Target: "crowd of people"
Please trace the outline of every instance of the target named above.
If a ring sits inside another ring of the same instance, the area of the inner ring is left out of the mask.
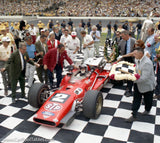
[[[48,84],[51,89],[55,88],[59,88],[62,78],[63,67],[67,66],[67,62],[76,68],[74,60],[77,53],[80,53],[84,55],[84,61],[90,57],[99,57],[99,46],[102,30],[101,21],[96,25],[92,25],[90,18],[86,24],[82,19],[76,28],[73,22],[70,18],[67,23],[63,20],[61,24],[57,20],[55,25],[51,19],[46,26],[42,21],[38,21],[37,27],[33,24],[29,24],[23,20],[15,23],[0,22],[0,40],[1,44],[0,49],[0,70],[1,70],[4,87],[4,94],[8,96],[8,88],[11,88],[12,94],[12,101],[16,103],[16,93],[17,83],[20,83],[22,98],[26,98],[25,93],[25,78],[27,79],[28,87],[30,88],[34,82],[34,74],[36,71],[40,83]],[[159,63],[160,61],[160,22],[156,22],[156,28],[151,20],[145,20],[143,26],[140,20],[135,26],[132,22],[128,23],[127,21],[122,25],[115,21],[114,26],[110,21],[106,26],[108,30],[106,38],[116,42],[118,46],[119,60],[124,60],[136,64],[136,70],[140,77],[136,82],[127,81],[126,93],[124,94],[128,97],[133,96],[132,116],[126,122],[133,122],[137,117],[137,113],[141,103],[142,97],[144,95],[145,110],[143,114],[149,114],[150,110],[151,110],[153,98],[160,98],[160,75],[159,77],[160,67]],[[54,72],[56,73],[57,82],[55,86],[53,80],[54,78]],[[157,78],[157,84],[155,84],[155,71]],[[114,36],[110,36],[112,32]],[[153,96],[155,88],[155,96]]]
[[[103,17],[101,16],[110,17],[127,17],[125,16],[132,17],[146,17],[150,15],[150,14],[154,17],[159,17],[160,15],[160,10],[158,6],[160,4],[159,1],[154,1],[144,0],[142,1],[136,0],[87,0],[89,1],[83,0],[79,0],[75,1],[71,0],[60,0],[56,1],[52,0],[45,0],[47,1],[42,0],[38,0],[30,1],[32,0],[26,1],[21,1],[15,0],[10,2],[6,1],[0,1],[0,15],[28,15],[32,16],[32,15],[53,16],[96,16]]]

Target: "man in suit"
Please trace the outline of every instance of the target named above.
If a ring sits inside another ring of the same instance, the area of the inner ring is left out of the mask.
[[[129,31],[125,30],[124,29],[121,33],[122,40],[120,42],[118,46],[119,52],[120,55],[124,55],[132,52],[134,47],[135,41],[137,41],[133,38],[129,36]],[[127,97],[132,96],[132,90],[133,82],[131,81],[127,81],[127,85],[126,94]],[[134,61],[133,57],[127,57],[122,60],[124,60],[129,62],[134,63]]]
[[[30,60],[28,55],[26,51],[26,44],[23,42],[22,41],[19,45],[19,49],[12,53],[4,69],[3,70],[7,69],[8,67],[10,71],[10,74],[11,83],[12,97],[12,102],[15,103],[16,94],[16,90],[18,81],[19,81],[21,90],[22,94],[21,92],[21,97],[24,98],[25,98],[25,76],[26,62],[27,62],[33,65],[40,66],[36,63],[35,63],[31,60]]]
[[[132,108],[132,116],[125,121],[130,122],[131,122],[135,121],[137,117],[137,113],[141,103],[142,98],[142,94],[144,98],[145,110],[143,113],[143,115],[145,115],[149,114],[150,111],[152,106],[153,96],[153,91],[155,87],[155,78],[153,66],[152,62],[145,54],[144,56],[144,51],[143,49],[138,47],[138,48],[135,49],[134,54],[134,55],[136,59],[136,71],[140,76],[140,78],[136,81],[134,83],[134,94]]]
[[[36,51],[36,55],[39,61],[42,61],[44,56],[48,51],[48,46],[47,48],[46,42],[47,36],[45,35],[41,35],[40,38],[40,40],[35,43]],[[48,82],[48,80],[47,71],[43,69],[43,63],[41,62],[39,62],[40,65],[41,66],[36,69],[37,70],[37,74],[39,79],[42,84],[44,81],[45,80],[46,85]],[[43,79],[43,78],[43,73],[45,77],[45,79]]]
[[[73,66],[73,64],[72,60],[68,57],[67,53],[63,44],[59,44],[57,48],[54,48],[48,51],[48,53],[44,56],[43,61],[45,71],[46,70],[48,70],[48,75],[49,77],[51,89],[53,86],[53,70],[56,70],[57,86],[58,88],[60,84],[62,79],[62,72],[64,59],[65,59],[69,62],[70,66],[72,64]]]

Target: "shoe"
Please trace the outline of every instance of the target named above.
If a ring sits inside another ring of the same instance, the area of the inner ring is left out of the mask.
[[[15,98],[12,98],[12,103],[16,103],[16,102]]]
[[[8,93],[8,90],[5,90],[4,92],[4,96],[5,94],[7,97]]]
[[[131,117],[125,120],[126,122],[131,123],[134,121],[136,121],[136,117],[131,116]]]
[[[132,92],[126,91],[125,96],[128,97],[132,96]]]
[[[24,96],[26,95],[21,95],[21,98],[27,99],[28,98]]]
[[[142,114],[143,115],[148,115],[149,113],[150,112],[145,110]]]

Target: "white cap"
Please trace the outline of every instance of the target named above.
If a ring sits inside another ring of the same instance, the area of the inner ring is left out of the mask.
[[[41,20],[39,20],[39,23],[41,23]]]
[[[57,23],[59,23],[58,19],[56,22]]]
[[[10,42],[11,41],[9,37],[3,37],[2,40],[2,42]]]
[[[76,36],[78,34],[75,32],[71,32],[71,36]]]
[[[48,34],[51,35],[55,33],[52,31]]]

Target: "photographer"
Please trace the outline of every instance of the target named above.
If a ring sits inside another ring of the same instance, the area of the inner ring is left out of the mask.
[[[92,37],[94,41],[94,48],[95,54],[94,55],[98,57],[99,57],[99,49],[100,37],[100,33],[101,32],[97,31],[97,28],[94,24],[92,27],[92,32],[91,30],[90,34]]]

